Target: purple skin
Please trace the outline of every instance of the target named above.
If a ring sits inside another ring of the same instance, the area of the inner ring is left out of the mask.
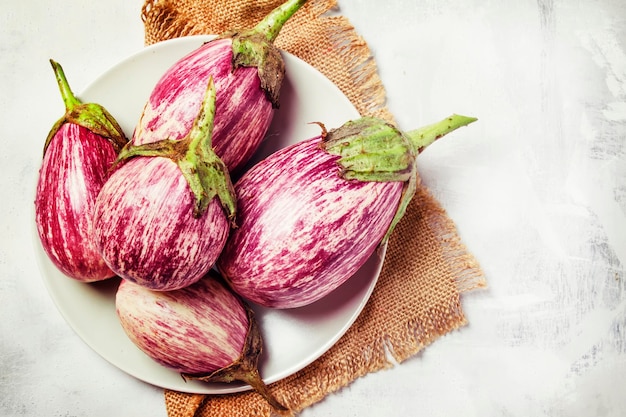
[[[218,200],[214,198],[200,218],[195,218],[193,214],[195,202],[187,182],[175,162],[166,157],[136,157],[126,162],[113,173],[100,192],[94,211],[95,239],[100,252],[111,269],[120,277],[155,290],[166,291],[182,288],[199,280],[213,265],[226,241],[230,225]]]
[[[217,264],[221,273],[235,291],[246,299],[270,308],[291,308],[305,306],[325,296],[351,277],[366,261],[379,245],[395,215],[403,188],[403,182],[367,182],[345,180],[339,176],[338,156],[332,155],[320,148],[321,138],[316,137],[280,150],[259,163],[245,173],[235,185],[238,202],[238,228],[232,231]]]
[[[212,74],[217,91],[216,102],[217,111],[215,115],[212,141],[215,152],[223,161],[231,172],[235,172],[247,162],[259,146],[270,125],[273,115],[273,107],[261,87],[256,67],[241,67],[233,72],[231,68],[232,52],[232,42],[230,38],[210,41],[178,61],[162,76],[153,90],[134,133],[132,141],[135,145],[155,142],[164,139],[178,140],[187,135],[199,111],[209,78]]]
[[[39,175],[36,192],[35,211],[37,230],[44,250],[55,265],[66,275],[79,281],[88,282],[99,281],[115,275],[101,257],[91,237],[93,227],[92,214],[96,198],[107,178],[109,169],[117,155],[111,143],[107,140],[85,128],[73,123],[66,123],[61,126],[52,139],[45,153]]]
[[[197,375],[207,374],[230,365],[241,356],[248,331],[248,317],[245,309],[240,300],[217,279],[203,279],[188,287],[175,291],[161,292],[153,291],[127,281],[122,281],[116,295],[116,311],[124,330],[133,343],[141,350],[160,364],[184,374]]]

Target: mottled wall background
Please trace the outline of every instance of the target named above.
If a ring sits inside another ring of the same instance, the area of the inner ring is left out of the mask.
[[[364,415],[443,416],[617,416],[626,414],[626,273],[626,3],[622,0],[535,0],[505,1],[399,0],[395,1],[339,0],[340,7],[371,47],[388,93],[388,105],[402,128],[411,129],[454,112],[477,116],[479,122],[429,148],[419,159],[422,178],[456,222],[463,239],[484,268],[490,288],[464,297],[469,326],[436,342],[422,354],[393,369],[368,376],[303,413],[303,417]],[[32,254],[32,200],[43,138],[63,109],[46,60],[53,57],[63,64],[78,92],[108,67],[142,47],[141,1],[82,2],[0,1],[0,110],[2,203],[0,217],[0,416],[165,416],[161,390],[141,383],[106,363],[72,332],[48,297]]]

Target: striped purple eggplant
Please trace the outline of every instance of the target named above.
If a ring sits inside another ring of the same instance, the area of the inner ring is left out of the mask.
[[[165,138],[176,140],[184,137],[189,131],[200,106],[209,75],[213,77],[218,92],[213,144],[215,150],[231,172],[237,171],[248,161],[259,146],[269,127],[273,116],[273,108],[278,107],[280,90],[285,71],[284,62],[280,52],[273,44],[283,25],[301,6],[306,0],[289,0],[274,10],[252,29],[237,33],[228,33],[206,43],[174,63],[162,76],[154,88],[146,104],[141,118],[134,132],[132,140],[137,145],[158,141]]]
[[[258,371],[258,360],[262,350],[262,338],[253,311],[211,271],[210,275],[183,289],[164,292],[153,291],[127,281],[121,281],[116,294],[116,311],[123,329],[134,344],[150,357],[162,365],[178,372],[186,379],[195,379],[207,382],[226,382],[241,381],[252,386],[277,410],[285,411],[285,407],[269,392]]]
[[[454,115],[438,123],[405,133],[379,119],[364,118],[349,122],[339,128],[280,150],[258,163],[243,175],[235,184],[238,206],[238,229],[233,230],[217,263],[218,268],[233,290],[248,300],[270,308],[291,308],[304,306],[322,298],[351,277],[365,262],[380,244],[389,237],[415,192],[417,178],[415,162],[417,154],[436,139],[476,119]]]
[[[100,253],[110,268],[120,277],[155,290],[174,290],[190,285],[204,276],[214,263],[222,249],[227,237],[231,222],[235,215],[235,201],[234,192],[227,169],[211,148],[211,133],[215,108],[215,86],[210,79],[200,111],[189,134],[181,140],[164,140],[143,145],[128,144],[120,153],[118,165],[98,195],[94,211],[94,238]]]
[[[83,103],[73,94],[60,64],[50,59],[67,112],[51,129],[44,145],[44,154],[37,185],[35,203],[35,220],[39,237],[45,252],[53,263],[66,275],[79,281],[88,282],[103,280],[114,275],[100,255],[92,239],[92,213],[96,198],[108,176],[108,172],[122,147],[126,144],[127,140],[120,126],[106,109],[96,103]]]

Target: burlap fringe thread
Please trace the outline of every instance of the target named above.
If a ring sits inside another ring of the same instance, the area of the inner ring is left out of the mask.
[[[374,293],[363,311],[348,332],[326,353],[312,364],[293,375],[275,383],[270,387],[278,399],[297,413],[366,374],[388,368],[413,356],[441,336],[466,324],[460,301],[460,293],[486,286],[483,273],[475,259],[462,244],[454,224],[426,188],[421,186],[390,240],[382,271]],[[276,41],[278,47],[295,55],[316,68],[337,85],[362,115],[376,116],[393,123],[393,117],[385,106],[385,91],[378,74],[376,64],[366,43],[345,17],[327,13],[337,7],[336,0],[311,0],[287,22]],[[206,34],[219,34],[231,29],[251,27],[283,0],[259,0],[252,2],[233,0],[146,0],[141,14],[146,28],[145,44],[183,36]],[[272,412],[268,404],[254,392],[217,396],[189,394],[165,390],[166,407],[169,417],[252,416],[270,416]]]

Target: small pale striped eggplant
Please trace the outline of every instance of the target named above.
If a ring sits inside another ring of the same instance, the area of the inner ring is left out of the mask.
[[[181,140],[164,140],[143,145],[128,144],[120,153],[115,170],[98,195],[94,211],[94,236],[98,249],[109,267],[120,277],[155,290],[174,290],[190,285],[204,276],[214,263],[223,247],[230,228],[229,220],[235,217],[235,196],[227,169],[211,148],[211,133],[215,108],[215,87],[210,78],[202,107],[189,134]]]
[[[287,410],[271,393],[261,378],[258,368],[258,360],[262,350],[262,337],[253,312],[245,303],[224,284],[221,278],[212,270],[210,275],[187,287],[179,290],[163,292],[154,291],[127,281],[121,281],[116,294],[116,311],[123,329],[134,344],[150,357],[162,365],[179,372],[185,379],[195,379],[207,382],[227,382],[241,381],[248,384],[263,396],[276,411]]]
[[[307,305],[327,295],[348,279],[363,265],[380,243],[387,239],[402,216],[409,201],[415,193],[417,174],[415,162],[419,152],[436,139],[476,119],[454,115],[443,121],[406,133],[379,119],[364,118],[349,122],[330,132],[323,131],[322,136],[304,141],[278,151],[258,163],[243,175],[235,185],[238,204],[238,229],[233,230],[217,263],[218,268],[233,290],[248,300],[270,308],[292,308]]]
[[[165,138],[176,140],[183,138],[189,131],[200,106],[209,75],[213,77],[217,91],[217,111],[212,146],[231,172],[235,172],[247,162],[258,148],[270,125],[273,115],[273,109],[279,105],[279,94],[285,71],[285,65],[280,52],[273,44],[284,24],[303,4],[306,0],[288,0],[269,14],[253,28],[239,33],[227,33],[201,46],[176,62],[164,73],[154,88],[146,104],[141,118],[135,129],[132,141],[137,145],[158,141]]]
[[[100,255],[92,238],[92,213],[96,198],[107,178],[109,169],[127,140],[120,126],[109,112],[97,103],[82,103],[72,92],[61,65],[50,59],[67,112],[51,129],[44,145],[44,153],[36,190],[35,207],[35,220],[39,237],[45,252],[56,267],[69,277],[85,282],[99,281],[114,276]]]

